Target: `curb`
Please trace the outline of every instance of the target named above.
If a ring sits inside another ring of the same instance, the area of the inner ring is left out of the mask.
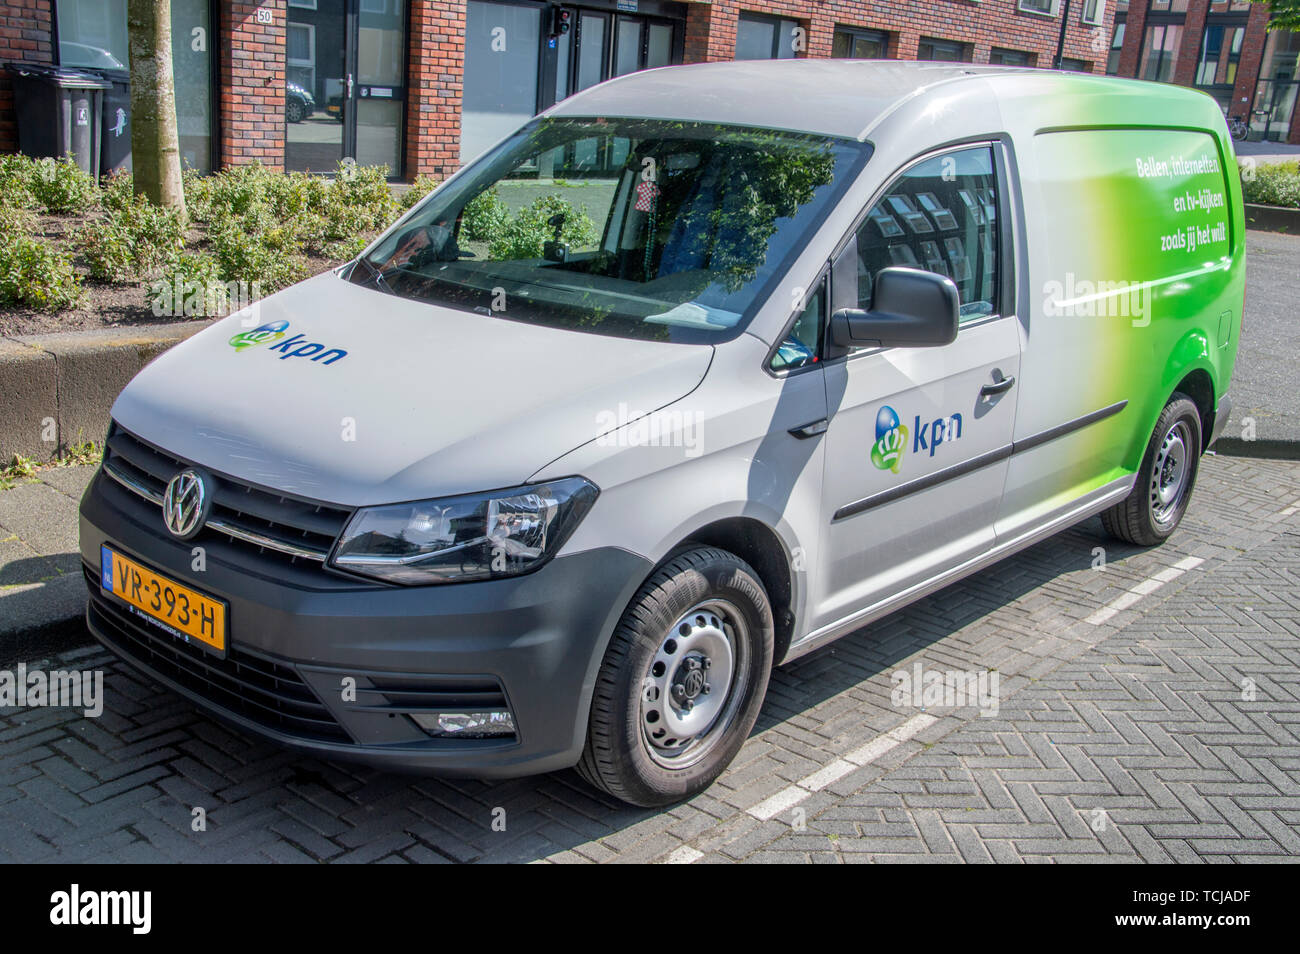
[[[207,320],[178,323],[0,338],[0,460],[7,462],[17,453],[43,463],[55,458],[75,444],[90,441],[100,442],[107,429],[110,409],[118,394],[138,371],[163,352],[211,324]]]
[[[1291,234],[1300,234],[1300,208],[1281,207],[1249,203],[1244,203],[1247,230],[1267,231]]]
[[[1209,449],[1221,455],[1244,458],[1300,461],[1300,440],[1260,439],[1246,441],[1240,438],[1221,437]]]
[[[76,615],[48,621],[27,629],[4,633],[0,643],[0,669],[18,662],[35,660],[98,643],[85,626],[84,611]]]

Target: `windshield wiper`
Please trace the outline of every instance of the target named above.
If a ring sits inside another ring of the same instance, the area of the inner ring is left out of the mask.
[[[368,258],[362,257],[357,260],[366,265],[377,288],[381,288],[387,293],[392,294],[396,294],[389,284],[382,270],[370,262]]]

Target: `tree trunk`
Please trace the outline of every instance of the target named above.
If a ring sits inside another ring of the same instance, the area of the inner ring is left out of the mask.
[[[160,206],[185,210],[174,84],[171,31],[170,0],[128,0],[128,26],[131,85],[133,182],[135,194],[145,196]]]

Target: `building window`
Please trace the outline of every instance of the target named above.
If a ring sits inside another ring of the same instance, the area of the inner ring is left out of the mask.
[[[1019,0],[1017,8],[1022,12],[1048,16],[1054,16],[1058,13],[1059,0]]]
[[[537,112],[542,10],[538,7],[468,0],[466,16],[460,154],[463,162],[473,158],[532,118]],[[498,39],[502,36],[509,38],[503,49]]]
[[[1203,36],[1194,85],[1199,87],[1232,86],[1235,82],[1245,32],[1244,27],[1211,24],[1206,26]]]
[[[888,35],[885,31],[868,30],[843,26],[837,26],[834,33],[833,41],[832,56],[839,58],[882,59],[888,56]]]
[[[1021,51],[995,47],[991,50],[989,60],[990,64],[1013,66],[1034,66],[1037,54]]]
[[[971,45],[937,38],[923,37],[919,40],[917,60],[961,62],[971,62]]]
[[[1063,57],[1061,61],[1061,69],[1065,71],[1082,72],[1086,73],[1092,71],[1092,62],[1074,58]]]
[[[1188,0],[1150,0],[1148,8],[1150,12],[1165,13],[1186,13],[1188,6]]]
[[[736,60],[794,58],[801,47],[801,35],[798,21],[763,16],[742,11],[738,18],[735,56]]]
[[[203,173],[211,171],[213,164],[213,39],[210,0],[171,0],[171,15],[174,81],[181,154],[184,165]],[[121,83],[127,81],[129,66],[126,7],[126,0],[57,0],[55,11],[58,37],[58,59],[61,66],[97,69],[119,74]],[[124,110],[117,124],[105,131],[105,136],[130,136]],[[194,44],[200,36],[204,43]]]
[[[1145,34],[1138,76],[1143,79],[1164,82],[1172,82],[1175,65],[1183,27],[1179,24],[1158,23],[1147,26]]]
[[[1118,73],[1126,29],[1126,20],[1117,20],[1114,24],[1111,43],[1106,66],[1106,73],[1113,75]]]
[[[1105,12],[1105,0],[1084,0],[1083,6],[1080,15],[1080,22],[1095,25],[1101,24],[1104,20]]]

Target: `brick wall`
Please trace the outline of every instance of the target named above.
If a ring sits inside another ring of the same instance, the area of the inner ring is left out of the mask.
[[[285,141],[285,116],[286,0],[221,0],[221,17],[219,120],[220,161],[224,165],[241,165],[258,161],[277,170],[283,170]],[[257,22],[257,9],[270,10],[272,23],[266,24]]]
[[[0,63],[17,62],[48,64],[53,62],[52,34],[53,30],[51,0],[11,0],[0,5]],[[16,152],[18,147],[17,130],[11,78],[6,69],[0,72],[0,152]]]
[[[461,99],[463,84],[465,0],[410,0],[410,51],[407,86],[406,173],[408,178],[423,174],[447,177],[459,166]]]
[[[921,36],[972,43],[974,63],[987,62],[993,46],[1036,54],[1039,65],[1050,65],[1055,55],[1061,19],[1020,12],[1015,0],[893,0],[881,4],[852,0],[715,0],[711,4],[691,3],[688,14],[685,60],[689,63],[732,59],[734,53],[737,18],[741,10],[798,20],[808,31],[808,57],[831,56],[834,26],[842,24],[886,31],[890,34],[890,57],[915,60]],[[1103,72],[1110,39],[1114,3],[1108,3],[1104,22],[1099,27],[1079,22],[1082,0],[1072,0],[1065,56],[1090,62],[1094,72]]]

